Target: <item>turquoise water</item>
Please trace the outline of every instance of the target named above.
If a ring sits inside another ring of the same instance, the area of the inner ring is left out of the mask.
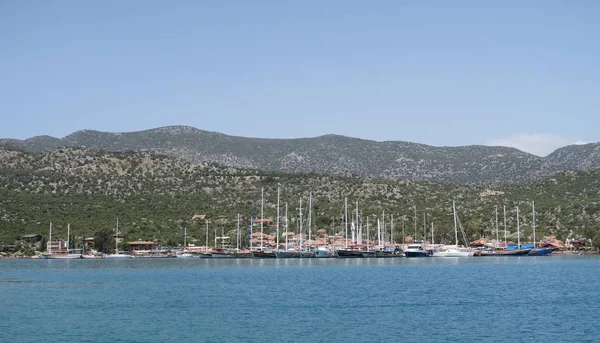
[[[472,341],[476,342],[549,340],[554,341],[600,341],[600,256],[552,256],[548,257],[488,257],[464,259],[308,259],[270,260],[242,259],[237,260],[185,259],[82,260],[0,260],[0,342],[76,341],[81,342],[259,342],[326,342],[359,341],[423,342]]]

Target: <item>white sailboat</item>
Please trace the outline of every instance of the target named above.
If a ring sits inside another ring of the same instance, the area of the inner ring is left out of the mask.
[[[187,241],[187,228],[184,228],[184,244],[183,249],[184,249],[182,253],[175,256],[178,258],[190,258],[194,257],[190,252],[186,251]]]
[[[467,247],[463,247],[458,245],[457,219],[456,214],[455,204],[453,201],[454,232],[455,230],[455,245],[445,245],[434,251],[433,256],[436,257],[470,257],[474,256],[474,251]]]
[[[115,259],[132,258],[132,255],[123,253],[119,254],[118,247],[118,240],[117,240],[119,229],[119,219],[117,218],[115,233],[115,253],[113,254],[108,254],[104,257],[110,259]]]
[[[50,227],[49,237],[50,239],[48,247],[48,253],[42,256],[46,259],[79,259],[83,257],[83,249],[70,249],[69,243],[70,233],[70,224],[68,224],[67,229],[67,238],[64,251],[58,251],[53,253],[51,249],[52,243],[52,221]]]

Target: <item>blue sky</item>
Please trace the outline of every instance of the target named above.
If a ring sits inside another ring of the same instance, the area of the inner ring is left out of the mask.
[[[0,0],[0,137],[23,138],[44,134],[61,137],[82,128],[118,132],[181,124],[234,135],[261,137],[308,137],[331,133],[377,140],[404,140],[436,145],[498,144],[514,146],[542,155],[559,146],[579,142],[598,142],[600,95],[600,1],[592,1],[270,1],[40,1]]]

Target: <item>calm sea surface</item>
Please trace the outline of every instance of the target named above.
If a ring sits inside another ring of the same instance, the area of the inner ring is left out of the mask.
[[[230,260],[218,259],[50,260],[0,260],[0,342],[233,342],[237,341],[292,342],[388,341],[392,342],[495,341],[553,341],[600,342],[600,256],[552,256],[548,257],[489,257],[458,259],[280,259],[268,260],[248,259]]]

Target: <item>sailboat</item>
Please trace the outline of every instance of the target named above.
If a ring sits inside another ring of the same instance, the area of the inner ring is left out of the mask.
[[[445,245],[441,247],[434,252],[432,256],[437,257],[470,257],[474,256],[474,252],[470,248],[466,247],[459,246],[458,243],[457,217],[455,206],[455,202],[453,202],[453,209],[455,241],[455,245]]]
[[[58,251],[52,252],[52,222],[50,222],[49,235],[48,250],[47,254],[44,254],[43,257],[45,259],[79,259],[83,257],[83,249],[70,249],[69,243],[70,233],[70,226],[68,223],[67,230],[67,238],[64,251]]]
[[[535,204],[533,200],[532,202],[532,218],[533,240],[533,247],[529,253],[526,255],[531,256],[546,256],[551,254],[552,252],[552,248],[550,247],[537,247],[536,238],[536,233],[535,228],[536,230],[535,213]]]
[[[344,200],[344,207],[345,215],[344,213],[345,228],[345,232],[344,249],[339,249],[336,251],[339,258],[355,258],[362,257],[362,251],[356,248],[348,247],[348,218],[347,197]]]
[[[132,255],[123,253],[119,254],[118,248],[118,244],[117,240],[119,229],[119,219],[117,218],[115,233],[115,253],[113,254],[108,254],[104,257],[110,259],[119,259],[128,258],[126,259],[132,258]]]
[[[178,254],[174,255],[178,258],[190,258],[194,257],[190,252],[186,251],[187,241],[187,228],[184,228],[184,239],[183,252],[180,254]]]
[[[503,249],[487,249],[481,251],[481,256],[523,256],[528,254],[531,250],[531,248],[523,248],[520,242],[520,225],[519,212],[519,208],[517,205],[516,209],[517,215],[517,238],[518,242],[516,246],[507,246]],[[506,223],[505,226],[506,229]]]
[[[264,219],[264,188],[261,188],[261,217],[260,226],[261,230],[260,249],[258,250],[251,250],[252,254],[254,258],[275,258],[277,257],[274,251],[267,251],[264,247],[264,231],[263,227]],[[251,238],[252,240],[252,235]]]

